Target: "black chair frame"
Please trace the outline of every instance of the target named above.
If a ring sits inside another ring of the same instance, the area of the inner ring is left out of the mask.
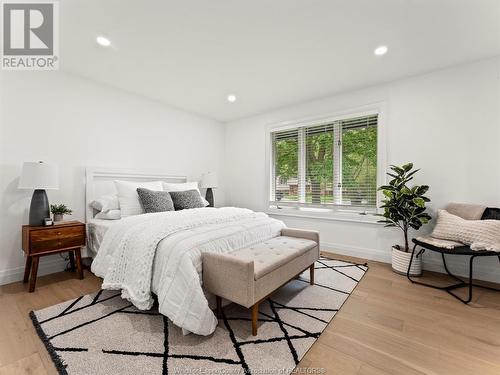
[[[414,246],[407,273],[407,277],[412,283],[445,291],[465,304],[471,302],[472,298],[473,286],[496,291],[500,291],[500,289],[498,289],[482,285],[474,284],[473,279],[473,271],[474,259],[480,257],[497,257],[500,263],[500,253],[492,251],[474,251],[468,246],[462,246],[451,249],[447,249],[435,246],[413,239]],[[419,258],[426,250],[437,252],[441,254],[444,268],[447,274],[457,281],[457,283],[445,286],[440,286],[419,281],[411,278],[410,271],[414,257]],[[446,255],[455,255],[470,256],[469,261],[469,271],[468,280],[465,280],[451,273],[446,262]],[[490,219],[500,220],[500,208],[487,208],[482,216],[481,220]],[[468,287],[468,293],[467,299],[464,299],[453,292],[456,288]],[[422,248],[416,254],[417,247]]]
[[[490,287],[473,283],[473,271],[474,259],[478,257],[491,256],[496,256],[500,262],[500,253],[489,251],[474,251],[466,246],[453,249],[445,249],[433,246],[414,239],[413,240],[414,245],[410,262],[407,272],[407,277],[412,283],[429,287],[445,291],[465,304],[468,304],[472,299],[473,286],[498,291],[500,290]],[[447,274],[457,281],[457,283],[445,286],[440,286],[427,283],[413,279],[410,274],[410,270],[414,257],[417,258],[421,256],[427,250],[429,250],[441,253],[444,268]],[[454,255],[461,255],[470,256],[469,261],[469,273],[468,280],[464,280],[450,272],[446,260],[445,254]],[[452,291],[462,287],[468,287],[468,295],[467,299],[463,299]],[[422,248],[415,254],[419,245]]]

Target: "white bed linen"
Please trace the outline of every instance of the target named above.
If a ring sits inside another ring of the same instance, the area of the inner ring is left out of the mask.
[[[159,311],[185,330],[206,336],[215,330],[217,321],[209,306],[202,289],[201,266],[201,256],[204,251],[229,252],[278,236],[284,226],[283,222],[270,218],[265,214],[237,208],[201,208],[181,211],[140,215],[119,220],[120,224],[112,226],[105,235],[97,256],[92,265],[92,271],[97,275],[104,278],[103,289],[117,289],[122,291],[122,297],[127,298],[139,309],[149,309],[152,304],[151,292],[158,296]]]
[[[122,219],[116,220],[91,219],[87,221],[87,236],[86,247],[89,255],[93,258],[96,256],[100,247],[105,234],[111,226],[118,224],[117,223]]]

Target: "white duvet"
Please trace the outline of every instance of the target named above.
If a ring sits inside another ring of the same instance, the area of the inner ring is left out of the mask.
[[[229,252],[261,242],[278,235],[284,226],[282,222],[271,218],[264,214],[241,208],[225,207],[227,208],[204,208],[139,215],[125,218],[107,231],[92,266],[92,271],[103,279],[102,289],[122,290],[122,297],[128,299],[138,308],[144,310],[151,308],[153,303],[152,292],[158,296],[159,312],[171,319],[173,323],[187,331],[202,335],[207,335],[213,332],[217,325],[217,320],[210,308],[202,288],[202,260],[201,256],[203,252]]]

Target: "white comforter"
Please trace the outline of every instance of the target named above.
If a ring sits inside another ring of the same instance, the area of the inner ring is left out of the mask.
[[[214,331],[218,321],[210,309],[202,288],[201,267],[202,263],[201,256],[203,252],[230,252],[277,236],[284,226],[283,222],[270,218],[264,214],[241,208],[225,207],[227,208],[207,208],[139,215],[122,219],[120,223],[109,229],[105,236],[92,265],[92,271],[104,279],[102,288],[121,290],[123,298],[130,300],[138,309],[150,309],[153,303],[152,292],[158,296],[159,311],[185,330],[202,335],[208,335]]]

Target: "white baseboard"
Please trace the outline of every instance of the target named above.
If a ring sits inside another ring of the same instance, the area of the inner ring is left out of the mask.
[[[329,243],[321,242],[321,250],[332,252],[343,255],[357,257],[377,261],[385,263],[391,263],[391,254],[389,250],[387,252],[375,249],[371,249],[341,244],[335,243]]]
[[[335,243],[327,243],[321,242],[321,249],[327,251],[343,255],[356,257],[391,264],[391,250],[384,251],[377,249],[371,249]],[[500,283],[500,263],[496,257],[489,257],[481,259],[476,258],[475,262],[477,262],[474,267],[474,279],[492,282],[496,283]],[[454,256],[456,257],[447,256],[446,258],[450,271],[459,276],[468,277],[468,257],[462,256]],[[424,270],[445,273],[440,254],[434,254],[429,251],[424,254]]]
[[[62,259],[45,259],[41,258],[40,261],[38,271],[38,276],[40,276],[48,274],[63,271],[65,268],[67,262]],[[0,270],[0,285],[2,285],[20,281],[23,280],[24,274],[24,266],[13,268],[10,269]]]

